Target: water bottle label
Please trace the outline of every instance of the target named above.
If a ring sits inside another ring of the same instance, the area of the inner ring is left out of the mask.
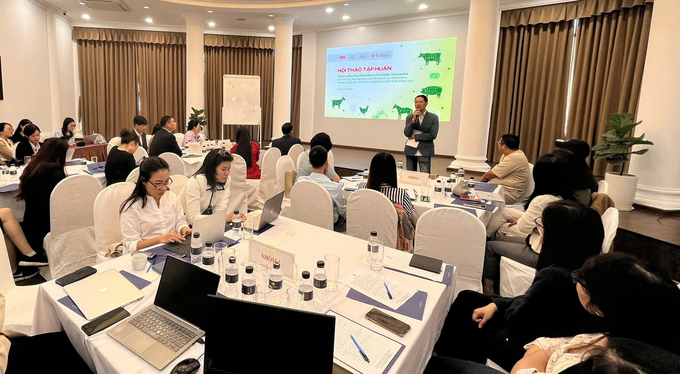
[[[251,295],[255,294],[256,286],[256,285],[249,286],[245,285],[242,284],[242,293],[246,295]]]
[[[371,249],[369,245],[369,251],[369,252],[376,253],[380,252],[379,251],[379,247],[378,245],[374,245],[373,247],[372,245],[372,252],[370,249]]]
[[[201,255],[202,251],[202,247],[196,247],[198,248],[191,247],[191,255]]]
[[[371,245],[369,244],[367,244],[367,252],[370,253],[371,251]]]
[[[240,229],[241,227],[241,222],[233,222],[233,228],[236,229]]]
[[[299,292],[303,297],[303,301],[312,301],[313,299],[313,291],[303,292],[301,289]]]
[[[269,282],[270,285],[273,290],[278,290],[282,289],[283,281],[284,280],[276,281],[270,279]]]
[[[445,190],[446,193],[450,193],[452,192],[452,188],[450,187],[446,187]]]
[[[436,187],[435,186],[434,191],[438,193],[442,191],[441,187]]]
[[[323,280],[318,279],[314,279],[314,286],[315,288],[324,289],[327,287],[327,280],[323,279]]]
[[[214,257],[207,257],[203,256],[202,259],[203,266],[204,265],[209,266],[214,264]]]
[[[233,275],[225,274],[225,278],[227,283],[237,283],[239,275],[237,274]]]

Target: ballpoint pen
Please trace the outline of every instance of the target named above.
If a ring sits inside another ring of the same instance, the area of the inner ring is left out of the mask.
[[[350,333],[350,336],[353,342],[359,351],[363,358],[366,362],[370,363],[370,361],[368,357],[361,347],[360,346],[354,337]]]
[[[384,284],[384,285],[388,295],[389,299],[393,300],[393,296],[392,296],[390,291],[385,281]]]
[[[150,263],[146,271],[147,274],[155,263],[155,258],[153,259],[151,259]]]

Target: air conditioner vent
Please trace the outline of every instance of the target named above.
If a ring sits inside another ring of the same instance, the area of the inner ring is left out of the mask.
[[[131,11],[127,4],[122,0],[83,0],[86,6],[91,9],[101,11],[129,12]]]

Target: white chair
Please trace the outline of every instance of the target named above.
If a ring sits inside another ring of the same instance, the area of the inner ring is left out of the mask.
[[[376,231],[378,235],[378,239],[382,241],[386,247],[396,248],[398,236],[398,216],[393,204],[386,196],[379,192],[371,189],[360,189],[350,194],[347,203],[347,209],[346,234],[361,239],[368,240],[371,231]]]
[[[39,285],[17,287],[13,278],[5,241],[3,232],[0,229],[0,292],[5,296],[5,317],[3,329],[10,330],[29,335],[31,334],[33,320]]]
[[[525,294],[532,284],[536,274],[536,270],[528,266],[506,257],[501,257],[500,266],[500,280],[499,289],[501,297],[515,297]]]
[[[284,191],[285,189],[285,173],[288,171],[295,170],[295,166],[290,156],[286,155],[280,157],[277,161],[276,166],[276,187],[274,195]]]
[[[43,244],[49,259],[50,278],[56,278],[74,271],[84,266],[95,264],[97,255],[94,233],[94,217],[93,210],[96,197],[102,191],[102,186],[98,179],[90,175],[85,174],[68,177],[57,184],[50,196],[50,231],[44,239]]]
[[[117,146],[110,143],[108,143],[107,146],[107,150],[106,152],[107,156],[109,155],[111,150],[112,150],[113,147],[115,147]]]
[[[149,157],[147,151],[143,148],[140,145],[133,155],[135,159],[136,162],[138,162],[144,158],[148,158]]]
[[[533,177],[533,171],[534,165],[529,162],[529,178],[526,185],[525,189],[518,199],[516,203],[507,207],[513,208],[524,211],[524,205],[529,198],[533,192],[535,187],[535,183]]]
[[[613,207],[609,207],[605,212],[602,216],[601,216],[604,228],[604,238],[602,248],[602,253],[607,253],[609,252],[617,232],[619,221],[619,210]]]
[[[97,263],[112,259],[106,256],[110,245],[122,241],[120,225],[119,212],[122,204],[132,193],[135,187],[135,183],[125,182],[110,185],[103,189],[97,196],[94,202],[93,212],[94,220],[94,230],[97,255]]]
[[[607,181],[603,180],[602,180],[598,182],[598,191],[596,192],[601,193],[608,194],[609,188],[609,184]]]
[[[20,142],[16,142],[12,148],[13,158],[16,158],[16,151],[18,146]]]
[[[297,182],[293,187],[291,193],[291,207],[289,217],[293,219],[333,231],[334,224],[333,201],[328,191],[322,186],[317,183],[310,181],[303,180]]]
[[[136,184],[139,177],[139,167],[137,167],[131,171],[126,179],[126,182],[130,182],[134,184]]]
[[[440,259],[456,267],[455,297],[462,290],[482,291],[482,272],[485,252],[486,236],[486,230],[479,218],[469,212],[454,208],[438,208],[427,211],[419,218],[416,227],[414,253]]]
[[[185,175],[185,164],[183,160],[177,155],[170,152],[166,152],[159,155],[159,157],[163,159],[168,163],[171,175],[176,175],[178,174]]]
[[[183,146],[185,135],[181,133],[175,133],[174,135],[179,146],[182,147],[184,147]]]
[[[299,154],[297,159],[296,162],[296,170],[298,170],[299,172],[301,161],[302,163],[303,156],[306,154],[303,150],[303,152]]]
[[[246,213],[248,208],[247,204],[248,198],[246,191],[247,177],[247,166],[245,160],[239,155],[234,153],[229,177],[230,193],[227,209],[228,214],[238,209],[241,212]]]
[[[154,135],[148,135],[147,138],[147,149],[149,148],[153,139]]]
[[[182,190],[189,178],[186,176],[182,174],[178,174],[174,175],[171,175],[172,183],[170,186],[170,190],[178,196]]]
[[[304,147],[300,144],[295,144],[289,149],[288,156],[290,156],[296,166],[296,170],[298,170],[297,163],[299,155],[304,152]]]
[[[334,166],[335,164],[334,159],[334,155],[332,150],[328,151],[328,166],[330,170],[334,170]]]
[[[116,136],[116,137],[111,138],[108,144],[110,144],[112,146],[119,146],[121,143],[121,137]]]
[[[260,192],[262,201],[265,201],[274,196],[276,189],[277,166],[277,162],[281,155],[281,151],[277,148],[269,148],[262,159],[262,163],[260,183]]]

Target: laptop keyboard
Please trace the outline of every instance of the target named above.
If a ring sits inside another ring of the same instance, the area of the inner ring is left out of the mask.
[[[148,309],[132,319],[129,323],[170,349],[177,352],[198,335],[196,332],[185,327],[168,317],[154,309]]]
[[[189,239],[185,239],[185,241],[178,243],[169,243],[164,245],[165,248],[175,253],[186,256],[190,256],[191,252],[191,243]]]

